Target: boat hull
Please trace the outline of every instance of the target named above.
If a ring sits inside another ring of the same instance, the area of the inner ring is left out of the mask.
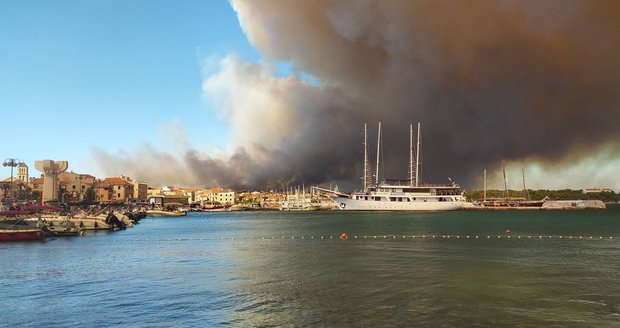
[[[146,216],[149,217],[176,217],[185,216],[188,214],[185,211],[181,212],[164,211],[160,210],[147,210],[146,212]]]
[[[11,242],[28,241],[39,240],[43,239],[43,234],[41,229],[0,229],[0,242]]]
[[[359,200],[343,197],[335,197],[334,200],[337,203],[340,210],[361,211],[442,211],[459,210],[463,208],[465,202],[459,201],[432,201],[404,202]]]

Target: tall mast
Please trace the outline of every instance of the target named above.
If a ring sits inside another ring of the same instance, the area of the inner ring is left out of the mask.
[[[413,144],[413,131],[412,124],[410,124],[410,134],[409,161],[409,185],[412,186],[414,185],[414,179],[413,181],[414,173],[414,165]]]
[[[486,194],[487,194],[486,192],[487,188],[486,184],[487,176],[487,172],[485,168],[484,171],[484,180],[483,187],[484,185],[483,194],[483,201],[486,202]]]
[[[418,122],[417,129],[417,143],[415,161],[416,159],[415,174],[415,186],[418,187],[419,185],[419,166],[420,142],[420,122]]]
[[[504,194],[505,199],[506,199],[507,201],[508,197],[507,181],[506,174],[504,165],[504,161],[502,161],[502,168],[504,180],[505,189]]]
[[[380,151],[381,131],[381,122],[379,122],[378,132],[377,151],[376,171],[375,172],[376,176],[375,182],[375,186],[378,186],[379,184],[379,169]]]
[[[529,191],[527,190],[525,181],[525,177],[524,168],[522,168],[523,184],[524,195],[527,201],[528,200],[529,202],[530,198]]]
[[[371,174],[369,164],[369,162],[367,144],[367,126],[365,122],[364,135],[364,160],[363,191],[367,192],[369,185],[369,181],[371,181]]]

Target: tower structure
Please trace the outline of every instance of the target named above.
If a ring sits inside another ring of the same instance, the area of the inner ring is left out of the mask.
[[[18,172],[17,179],[22,181],[26,183],[28,183],[29,179],[29,174],[28,169],[29,169],[27,165],[23,162],[18,165]]]
[[[58,201],[58,175],[61,173],[66,171],[68,167],[68,162],[66,161],[40,160],[42,161],[35,161],[35,168],[39,171],[43,172],[44,174],[43,192],[42,199],[43,202],[54,201]]]

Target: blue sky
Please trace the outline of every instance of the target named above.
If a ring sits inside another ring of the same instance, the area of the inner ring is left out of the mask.
[[[63,1],[2,0],[0,4],[0,106],[3,141],[1,158],[18,158],[31,166],[31,176],[37,173],[32,166],[36,159],[69,160],[70,170],[92,173],[90,147],[97,146],[114,153],[119,148],[129,149],[146,142],[158,147],[162,144],[161,131],[171,124],[179,124],[186,130],[190,143],[222,148],[227,141],[227,126],[202,97],[201,87],[205,60],[221,58],[233,52],[248,61],[257,61],[260,57],[248,42],[228,1],[126,1],[116,0],[94,1]],[[8,170],[0,176],[8,176]]]

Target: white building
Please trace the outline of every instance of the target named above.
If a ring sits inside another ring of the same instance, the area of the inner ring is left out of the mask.
[[[613,192],[613,190],[608,188],[585,188],[583,192],[587,194],[588,193],[600,193],[609,192]]]
[[[235,204],[235,192],[233,191],[222,191],[214,193],[214,201],[224,205],[231,205]]]

